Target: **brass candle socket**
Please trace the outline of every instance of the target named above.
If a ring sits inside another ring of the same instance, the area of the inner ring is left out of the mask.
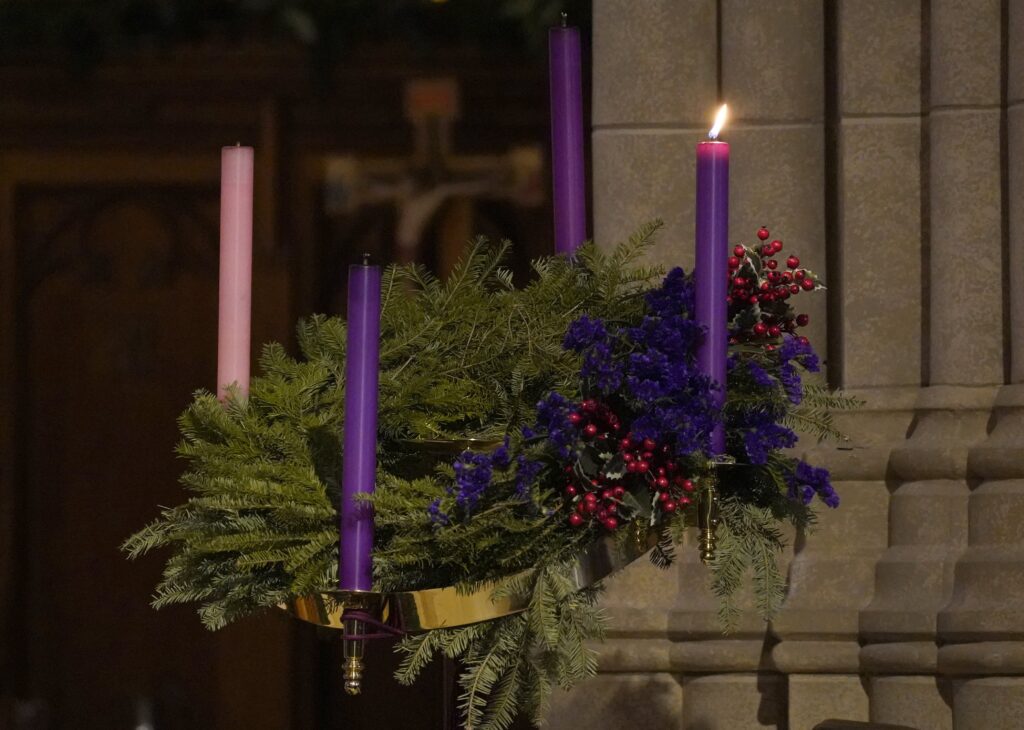
[[[363,657],[364,653],[364,641],[357,638],[346,638],[343,642],[344,686],[345,693],[349,695],[357,695],[361,694],[362,678],[364,667]],[[348,637],[361,637],[365,632],[365,624],[358,619],[343,618],[344,633]]]
[[[701,563],[707,564],[714,558],[716,542],[716,532],[719,521],[719,503],[717,487],[717,475],[716,464],[712,462],[709,466],[705,487],[702,491],[698,511],[698,523],[700,531],[700,539],[699,546]]]

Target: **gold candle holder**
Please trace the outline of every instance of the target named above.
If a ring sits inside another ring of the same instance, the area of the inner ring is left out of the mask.
[[[706,565],[714,558],[717,537],[716,533],[720,518],[720,510],[718,490],[719,467],[735,464],[735,459],[728,456],[721,456],[709,461],[698,507],[698,524],[700,532],[699,549],[701,562]]]
[[[699,546],[701,563],[707,564],[714,558],[716,543],[716,531],[718,523],[719,509],[716,480],[715,476],[709,476],[707,485],[702,493],[698,511],[698,515],[700,534],[700,541]]]
[[[344,684],[345,693],[349,695],[359,695],[361,691],[362,676],[364,668],[363,658],[364,654],[364,641],[361,637],[365,634],[365,625],[363,621],[351,618],[343,618],[344,632],[347,638],[343,641]]]

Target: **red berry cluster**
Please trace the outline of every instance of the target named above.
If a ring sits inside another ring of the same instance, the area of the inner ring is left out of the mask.
[[[567,476],[565,491],[566,498],[574,502],[574,510],[569,517],[570,525],[578,527],[596,519],[610,532],[619,526],[618,517],[625,490],[621,484],[616,483],[601,473],[589,478],[578,475],[572,465],[567,465],[565,469]],[[605,442],[622,428],[619,418],[608,406],[588,398],[581,403],[579,409],[568,414],[570,422],[579,428],[585,441]]]
[[[671,448],[666,444],[659,445],[652,439],[638,439],[630,435],[620,441],[618,445],[627,473],[636,474],[646,483],[649,489],[656,497],[656,504],[663,512],[670,513],[690,505],[692,501],[688,494],[694,492],[695,484],[681,473],[678,463],[674,460]]]
[[[620,431],[622,426],[619,418],[608,406],[593,399],[586,399],[580,404],[579,409],[569,414],[569,421],[575,426],[579,427],[585,439],[596,439],[601,442],[608,439],[610,434]]]
[[[770,351],[776,346],[769,341],[776,340],[785,332],[791,333],[809,323],[809,315],[796,314],[787,299],[806,291],[811,291],[819,286],[816,275],[800,267],[800,259],[794,254],[785,259],[785,269],[780,270],[780,259],[773,258],[783,250],[783,242],[777,239],[769,241],[770,231],[762,226],[756,233],[761,242],[751,249],[739,244],[735,246],[729,259],[729,290],[727,301],[730,309],[729,320],[735,324],[730,340],[732,344],[749,341],[764,343]]]
[[[622,463],[622,471],[605,468],[595,475],[582,475],[571,464],[565,467],[567,481],[564,488],[565,497],[573,503],[573,510],[569,517],[570,525],[580,527],[595,520],[609,531],[617,529],[627,484],[646,485],[655,498],[655,504],[663,513],[672,513],[691,504],[692,500],[687,495],[695,489],[693,482],[682,475],[668,445],[660,445],[651,439],[636,439],[631,434],[619,439],[618,434],[622,429],[621,419],[606,405],[590,399],[582,401],[578,410],[569,414],[569,421],[579,429],[584,441],[597,442],[602,451],[611,451],[610,442],[618,439],[616,447],[620,460],[612,459],[607,463]]]

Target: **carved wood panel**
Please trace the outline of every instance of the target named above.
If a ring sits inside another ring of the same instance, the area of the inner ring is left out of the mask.
[[[216,636],[204,630],[189,607],[155,612],[147,605],[163,562],[158,556],[129,564],[117,548],[126,536],[156,515],[157,505],[181,502],[175,420],[197,386],[213,385],[217,314],[217,155],[208,161],[124,160],[123,177],[107,159],[61,169],[58,161],[0,166],[6,176],[5,214],[15,263],[13,317],[7,316],[5,351],[13,377],[13,432],[4,439],[14,445],[13,483],[4,483],[14,524],[7,567],[5,673],[12,685],[3,688],[23,727],[94,728],[153,726],[161,728],[286,727],[291,713],[288,668],[290,626],[283,620],[250,623]],[[287,278],[282,269],[257,260],[255,280],[254,343],[287,336]]]

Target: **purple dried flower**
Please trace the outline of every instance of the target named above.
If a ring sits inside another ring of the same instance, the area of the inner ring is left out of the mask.
[[[750,428],[744,435],[744,446],[751,464],[766,464],[770,452],[778,449],[794,447],[797,442],[797,435],[790,429],[770,421]]]
[[[440,496],[432,501],[428,509],[428,514],[431,522],[442,526],[446,526],[450,524],[450,520],[448,515],[441,511],[440,506],[441,500]]]
[[[490,454],[474,453],[468,450],[463,452],[453,465],[455,476],[456,489],[455,493],[456,503],[464,509],[467,514],[471,513],[481,497],[491,483],[493,472]]]
[[[840,500],[831,482],[831,475],[827,469],[814,467],[799,459],[791,473],[786,475],[785,479],[789,487],[788,496],[792,499],[798,499],[808,505],[816,494],[830,508],[838,507]]]
[[[543,467],[543,463],[539,461],[529,459],[523,455],[519,455],[516,459],[516,465],[515,488],[516,495],[522,499],[526,499],[530,492],[530,488],[536,479]]]
[[[563,344],[563,349],[579,352],[584,350],[598,342],[605,341],[608,335],[603,321],[597,318],[592,318],[587,315],[583,315],[570,324],[564,337]]]
[[[802,400],[803,395],[802,382],[800,377],[793,365],[787,362],[780,367],[780,380],[789,400],[795,404],[799,404]]]

